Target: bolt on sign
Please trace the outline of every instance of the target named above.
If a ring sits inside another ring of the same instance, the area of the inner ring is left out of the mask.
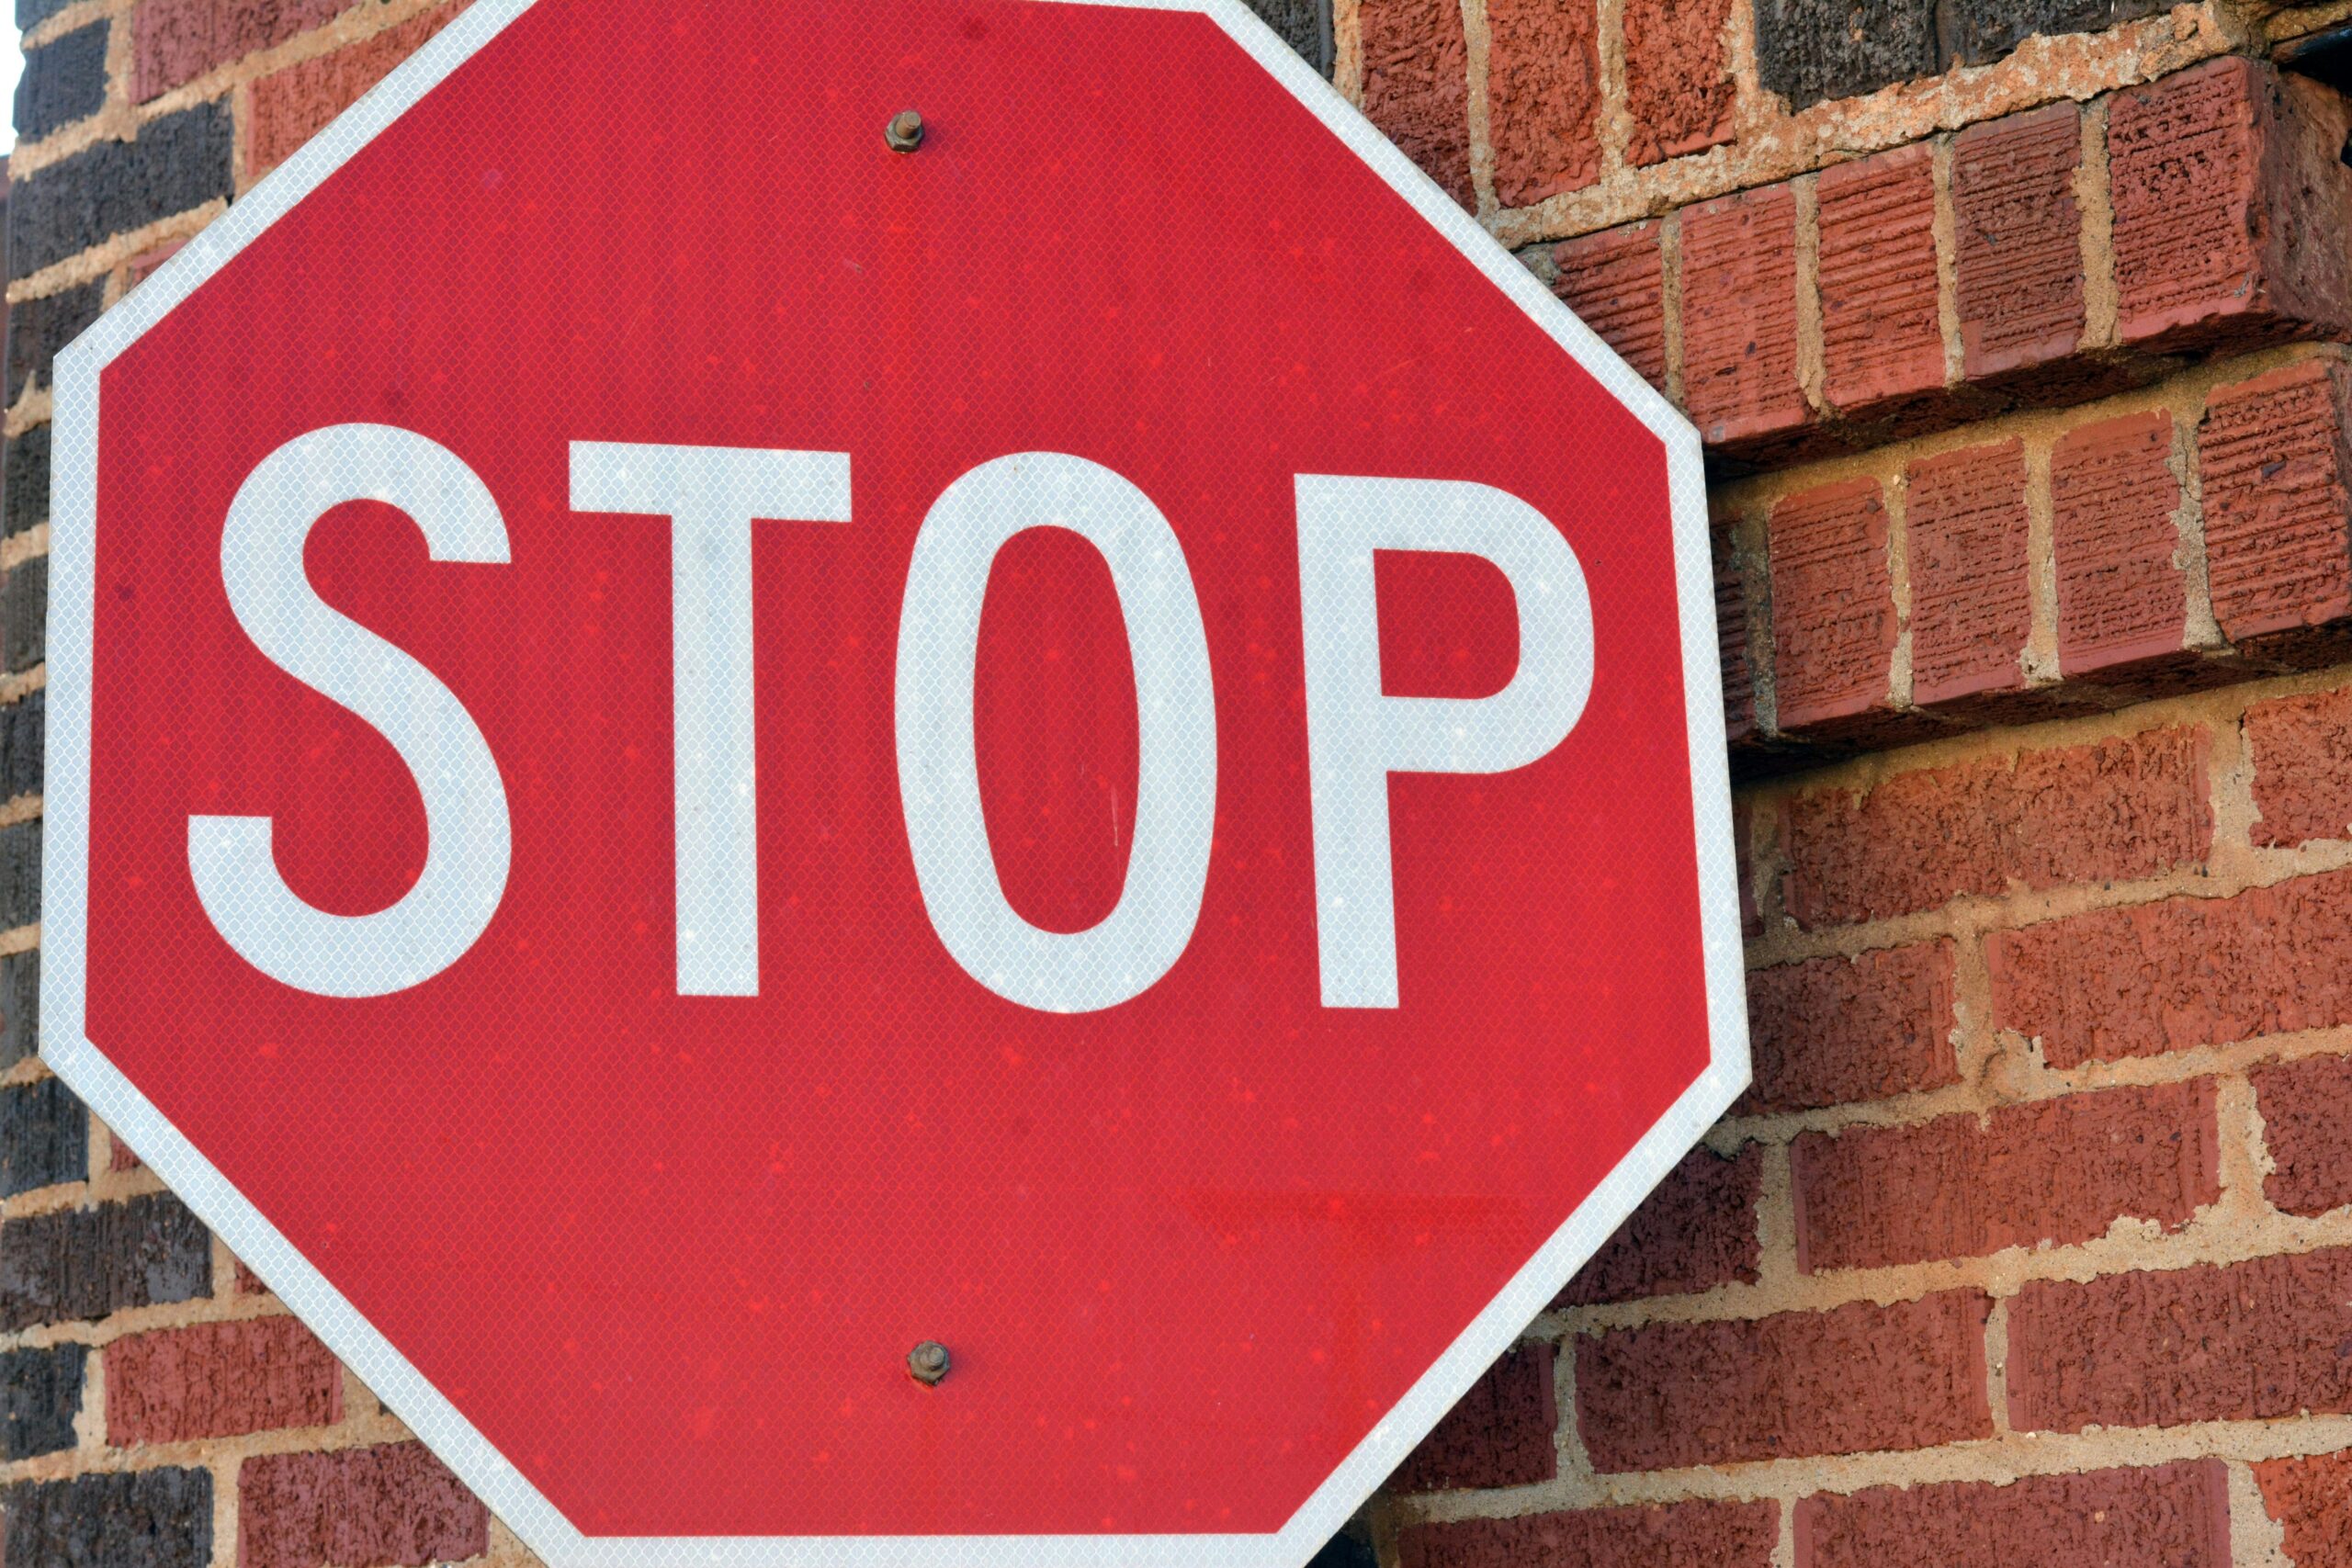
[[[1342,1523],[1743,1087],[1747,1063],[1711,570],[1694,433],[1236,0],[482,0],[107,316],[60,360],[45,938],[50,1061],[525,1540],[557,1564],[1295,1566]]]

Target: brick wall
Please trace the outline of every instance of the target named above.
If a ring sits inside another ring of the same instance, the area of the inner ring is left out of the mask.
[[[1407,1464],[1333,1555],[1397,1568],[1819,1568],[1917,1562],[2006,1568],[2095,1562],[2342,1568],[2352,1531],[2352,120],[2325,75],[2352,6],[2213,0],[1263,0],[1269,19],[1699,423],[1709,445],[1756,1052],[1756,1086]],[[42,1066],[36,1054],[49,367],[54,351],[455,12],[421,0],[17,0],[29,52],[9,188],[5,479],[0,493],[0,1557],[13,1568],[324,1568],[527,1555]]]

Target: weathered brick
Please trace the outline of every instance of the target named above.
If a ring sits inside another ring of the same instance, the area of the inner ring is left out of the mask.
[[[1732,812],[1735,859],[1743,937],[1751,941],[1762,935],[1765,929],[1755,885],[1752,848],[1752,802],[1745,796],[1735,796]]]
[[[63,9],[73,0],[17,0],[15,16],[19,31],[28,31]]]
[[[2086,1565],[2163,1564],[2167,1568],[2231,1568],[2227,1472],[2221,1461],[2204,1460],[2133,1469],[2026,1477],[2008,1483],[1959,1483],[1871,1488],[1848,1495],[1820,1495],[1801,1500],[1793,1516],[1797,1568],[1877,1568],[1896,1562],[1934,1563],[1939,1568],[2083,1568]]]
[[[51,1348],[22,1348],[0,1354],[0,1450],[10,1461],[76,1447],[74,1422],[81,1408],[87,1348],[70,1342]]]
[[[1627,156],[1637,167],[1702,151],[1732,140],[1736,93],[1724,46],[1731,0],[1629,0],[1623,12],[1625,93],[1632,123]]]
[[[0,958],[0,1070],[11,1066],[35,1054],[39,1039],[40,950],[35,949]]]
[[[6,207],[9,265],[14,276],[26,276],[119,233],[186,212],[232,194],[232,123],[227,103],[215,100],[142,124],[134,141],[104,141],[11,185]]]
[[[1555,247],[1555,291],[1574,312],[1652,386],[1663,389],[1667,376],[1661,223],[1649,220],[1573,239]]]
[[[2352,268],[2340,238],[2352,227],[2352,175],[2338,159],[2348,128],[2343,99],[2317,83],[2282,75],[2266,64],[2233,55],[2113,96],[2109,125],[2114,274],[2119,298],[2119,338],[2153,353],[2244,347],[2298,336],[2339,335],[2352,327]]]
[[[356,0],[143,0],[135,12],[131,97],[141,104],[230,62],[277,45],[326,22]]]
[[[207,1568],[212,1554],[212,1473],[207,1469],[171,1467],[83,1475],[62,1481],[21,1483],[0,1490],[0,1513],[6,1517],[5,1550],[0,1554],[14,1568]]]
[[[39,556],[19,562],[0,577],[0,649],[11,671],[20,672],[44,661],[48,604],[47,598],[48,556]]]
[[[424,1446],[413,1442],[322,1453],[293,1453],[250,1457],[239,1467],[239,1568],[368,1568],[465,1560],[487,1550],[488,1512]]]
[[[26,53],[14,103],[14,126],[19,139],[31,141],[97,111],[104,102],[107,81],[106,60],[110,27],[102,19],[66,33]]]
[[[2202,728],[2179,728],[1897,773],[1862,790],[1831,787],[1794,795],[1787,804],[1783,832],[1792,868],[1787,883],[1788,909],[1806,928],[1879,919],[1939,907],[1958,895],[2001,895],[2013,881],[2036,889],[2082,881],[2142,877],[2201,861],[2210,848],[2212,826],[2206,763],[2208,739]]]
[[[64,1082],[53,1077],[0,1089],[0,1197],[7,1197],[45,1187],[87,1179],[89,1113]]]
[[[1580,1431],[1596,1470],[1611,1472],[1838,1453],[1912,1450],[1992,1434],[1984,1369],[1983,1331],[1990,1303],[1973,1292],[1950,1292],[1883,1307],[1864,1301],[1820,1313],[1789,1313],[1758,1320],[1657,1324],[1577,1339],[1576,1382]]]
[[[1768,552],[1771,586],[1773,649],[1779,728],[1824,733],[1886,713],[1889,707],[1892,661],[1898,633],[1888,555],[1888,520],[1878,480],[1865,478],[1826,485],[1782,499],[1770,514]]]
[[[2175,426],[2168,411],[2154,410],[2072,430],[2057,440],[2052,454],[2052,547],[2056,573],[2058,648],[2062,675],[2098,682],[2124,682],[2182,659],[2188,615],[2187,580],[2180,560],[2180,485],[2171,462]]]
[[[1951,56],[1962,62],[1982,65],[2002,57],[2029,37],[2102,30],[2118,23],[2156,14],[2167,8],[2169,0],[1953,0],[1942,9],[1948,31],[1946,44]]]
[[[51,365],[55,355],[96,321],[102,308],[103,283],[94,282],[9,306],[6,336],[6,400],[13,406],[29,387],[49,385]]]
[[[1487,0],[1490,49],[1487,82],[1496,198],[1505,208],[1532,205],[1555,194],[1592,184],[1600,175],[1598,16],[1596,0]]]
[[[2252,1467],[2267,1515],[2280,1526],[2286,1560],[2299,1568],[2352,1568],[2352,1450],[2330,1454],[2256,1462]]]
[[[42,859],[42,824],[38,818],[0,828],[0,931],[32,925],[39,920]]]
[[[105,1349],[107,1438],[117,1447],[228,1436],[268,1428],[330,1426],[343,1416],[341,1366],[311,1332],[291,1317],[269,1317],[153,1332],[117,1340]]]
[[[257,175],[279,164],[462,12],[468,0],[454,0],[333,53],[298,63],[259,79],[252,85],[246,134],[249,174]],[[1316,6],[1294,3],[1289,8],[1312,22]]]
[[[2265,1143],[2274,1166],[2263,1183],[2266,1195],[2276,1207],[2294,1214],[2315,1215],[2352,1203],[2352,1058],[2318,1056],[2259,1066],[2250,1074],[2263,1122]]]
[[[49,519],[49,505],[51,426],[44,422],[6,441],[5,480],[0,489],[6,499],[0,502],[0,534],[12,536]]]
[[[1714,580],[1719,655],[1727,740],[1734,746],[1753,737],[1757,728],[1754,675],[1750,651],[1744,564],[1730,528],[1713,529],[1711,537]]]
[[[1787,440],[1808,422],[1808,408],[1797,374],[1795,206],[1793,191],[1782,184],[1686,208],[1679,218],[1682,282],[1682,329],[1686,408],[1708,446],[1735,455]]]
[[[2220,1196],[2214,1087],[2207,1081],[2117,1089],[1997,1108],[1983,1117],[1969,1111],[1905,1126],[1857,1128],[1800,1136],[1792,1148],[1799,1269],[1805,1273],[1982,1256],[2009,1247],[2076,1244],[2095,1238],[2126,1216],[2176,1230]]]
[[[1756,1281],[1760,1254],[1757,1213],[1762,1169],[1762,1146],[1751,1143],[1727,1160],[1702,1145],[1690,1151],[1566,1286],[1555,1305],[1570,1306],[1703,1292],[1725,1283]]]
[[[2026,467],[2022,443],[2013,440],[1995,446],[1966,448],[1914,462],[1907,470],[1905,513],[1910,560],[1913,700],[1917,705],[1951,705],[2024,691],[2022,656],[2032,631]]]
[[[1781,94],[1798,111],[1822,99],[1857,96],[1891,84],[1933,74],[1940,68],[1933,6],[1909,0],[1755,0],[1758,76],[1766,91]]]
[[[1521,1343],[1492,1365],[1397,1468],[1388,1484],[1391,1491],[1412,1492],[1519,1485],[1551,1479],[1556,1472],[1555,1434],[1558,1419],[1553,1373],[1555,1348],[1547,1342]]]
[[[1793,1111],[1882,1099],[1959,1082],[1955,1054],[1948,1040],[1953,1017],[1953,954],[1949,942],[1866,952],[1854,958],[1826,957],[1750,972],[1747,979],[1754,1080],[1744,1105],[1758,1111]]]
[[[1972,384],[2031,387],[2044,371],[2075,355],[2086,325],[2080,217],[2074,186],[2082,156],[2081,110],[2070,102],[1972,126],[1953,139],[1951,175],[1956,225],[1956,302],[1966,378]]]
[[[88,1209],[62,1210],[9,1219],[0,1225],[0,1332],[12,1332],[42,1321],[102,1318],[127,1308],[189,1300],[209,1290],[209,1234],[177,1198],[161,1192]]]
[[[1933,153],[1925,142],[1831,167],[1817,176],[1820,242],[1818,273],[1828,402],[1844,413],[1860,418],[1892,412],[1940,394],[1945,383],[1945,353],[1939,320]]]
[[[1464,209],[1476,209],[1469,158],[1467,107],[1467,52],[1461,11],[1456,0],[1361,0],[1359,17],[1363,65],[1362,107],[1366,116]]]
[[[15,800],[41,794],[43,785],[46,688],[28,694],[15,703],[0,705],[0,800]]]
[[[1734,1503],[1695,1501],[1656,1506],[1630,1506],[1423,1524],[1400,1530],[1397,1543],[1402,1568],[1769,1568],[1779,1533],[1778,1505],[1770,1501]]]
[[[1987,945],[1996,1024],[2040,1039],[2051,1065],[2066,1069],[2088,1060],[2152,1055],[2191,1046],[2352,1023],[2352,872],[2301,878],[2220,899],[2177,898],[2120,909],[2095,911],[1992,936]]]
[[[1329,0],[1246,0],[1251,9],[1273,29],[1300,56],[1328,77],[1331,74],[1333,64],[1333,31]]]
[[[2251,828],[2252,840],[2258,845],[2290,847],[2314,840],[2352,839],[2352,687],[2294,695],[2251,705],[2244,719],[2244,733],[2254,771],[2253,795],[2259,816]]]
[[[2261,376],[2212,394],[2198,436],[2212,610],[2223,634],[2241,649],[2297,662],[2328,662],[2340,656],[2345,634],[2332,624],[2352,614],[2352,549],[2347,549],[2347,516],[2352,514],[2352,438],[2347,438],[2347,379],[2343,366],[2312,360]]]
[[[2086,1427],[2168,1427],[2199,1421],[2259,1419],[2352,1410],[2352,1359],[2343,1350],[2352,1340],[2352,1249],[2342,1248],[2233,1264],[2109,1275],[2085,1281],[2030,1281],[2011,1302],[2008,1314],[2007,1384],[2011,1422],[2018,1430],[2078,1431]]]

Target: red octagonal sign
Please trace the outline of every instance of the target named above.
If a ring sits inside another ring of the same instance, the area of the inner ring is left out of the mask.
[[[1711,574],[1697,440],[1684,423],[1235,0],[1097,6],[1044,0],[483,0],[96,325],[59,364],[44,995],[51,1064],[526,1540],[558,1563],[1295,1565],[1336,1529],[1745,1084],[1747,1062]]]

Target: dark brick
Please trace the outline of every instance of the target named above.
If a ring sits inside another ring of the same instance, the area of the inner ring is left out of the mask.
[[[0,1422],[5,1422],[5,1434],[0,1436],[6,1460],[17,1461],[75,1447],[78,1439],[73,1426],[81,1405],[87,1348],[69,1343],[48,1348],[28,1348],[0,1354]]]
[[[12,536],[47,520],[50,513],[51,426],[44,423],[6,442],[5,460],[5,500],[0,502],[0,533]]]
[[[97,1319],[129,1308],[196,1299],[210,1290],[210,1242],[208,1231],[175,1196],[159,1192],[91,1209],[65,1210],[11,1219],[0,1224],[0,1332],[14,1332],[36,1323],[74,1319]],[[19,1562],[12,1551],[6,1561]]]
[[[8,671],[20,672],[42,662],[45,658],[48,558],[35,557],[8,570],[0,581],[0,643],[4,643]]]
[[[19,138],[29,141],[96,112],[103,105],[107,82],[106,60],[110,25],[103,20],[65,34],[26,53],[14,104],[14,125]]]
[[[212,1477],[208,1470],[189,1468],[161,1468],[84,1476],[58,1482],[17,1484],[0,1493],[0,1508],[6,1515],[5,1561],[12,1568],[205,1568],[212,1555]]]
[[[43,784],[43,755],[45,741],[45,689],[31,693],[15,704],[0,706],[0,801],[41,794]]]
[[[1291,48],[1328,78],[1333,66],[1332,22],[1329,0],[1246,0],[1250,6]]]
[[[7,204],[9,267],[14,276],[24,276],[67,258],[116,233],[134,230],[232,194],[232,122],[228,101],[221,98],[145,123],[133,141],[102,141],[13,185]]]
[[[2001,58],[2031,35],[2100,31],[2118,23],[2147,17],[2168,8],[2169,0],[1957,0],[1941,7],[1945,19],[1947,51],[1952,59],[1967,64],[1984,64]]]
[[[1795,110],[1824,99],[1857,96],[1894,83],[1933,74],[1940,68],[1934,6],[1927,0],[1758,0],[1755,6],[1758,72],[1764,88],[1784,96]]]
[[[64,8],[73,0],[17,0],[15,15],[19,31],[28,31]]]
[[[0,1198],[46,1187],[87,1179],[89,1114],[64,1082],[52,1077],[0,1089]]]
[[[29,385],[49,383],[50,366],[55,355],[96,321],[102,309],[102,283],[95,282],[13,305],[8,309],[6,393],[7,404],[14,405]]]
[[[38,949],[0,958],[0,1070],[33,1055],[39,1043],[40,960]]]
[[[1554,1347],[1546,1343],[1523,1343],[1507,1353],[1488,1369],[1395,1472],[1389,1483],[1391,1491],[1412,1492],[1527,1484],[1552,1479],[1555,1474],[1557,1411],[1554,1390]]]
[[[40,820],[35,819],[0,829],[0,931],[33,925],[40,918],[42,836]]]

